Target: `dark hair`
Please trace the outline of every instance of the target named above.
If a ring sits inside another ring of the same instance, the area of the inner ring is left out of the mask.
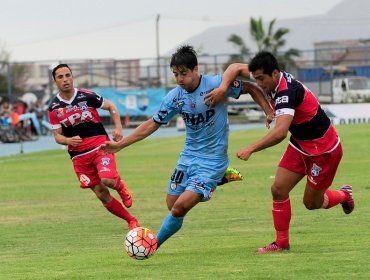
[[[255,57],[254,56],[248,66],[249,70],[249,71],[253,72],[262,69],[264,74],[270,75],[271,76],[273,71],[276,69],[276,70],[280,71],[279,65],[277,60],[273,54],[269,52],[265,51],[260,51],[262,52],[257,53]]]
[[[198,65],[197,56],[196,52],[192,46],[188,45],[181,45],[172,56],[170,64],[170,67],[177,67],[177,68],[181,67],[185,67],[191,70],[192,70]]]
[[[58,69],[63,68],[65,67],[69,69],[72,75],[72,70],[70,68],[67,64],[60,64],[58,65],[57,66],[53,68],[52,73],[54,81],[55,79],[55,74]]]

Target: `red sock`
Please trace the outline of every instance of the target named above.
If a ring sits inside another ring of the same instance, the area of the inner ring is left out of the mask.
[[[289,229],[291,217],[291,209],[290,198],[288,197],[287,199],[283,200],[273,200],[272,211],[273,218],[274,222],[274,226],[276,231],[276,243],[280,246],[284,248],[288,247],[289,243]]]
[[[105,204],[103,204],[108,211],[117,216],[127,221],[127,222],[131,221],[135,219],[127,210],[123,208],[122,204],[116,199],[113,196],[112,199],[109,203]]]
[[[322,207],[323,208],[328,209],[341,203],[348,199],[348,195],[344,192],[339,190],[340,191],[331,190],[327,190],[324,195],[324,201]]]

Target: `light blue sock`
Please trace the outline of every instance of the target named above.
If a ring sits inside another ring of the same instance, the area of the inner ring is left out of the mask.
[[[184,217],[173,217],[171,213],[171,211],[166,217],[163,222],[157,235],[157,239],[158,245],[159,246],[163,243],[171,236],[177,232],[181,227],[182,226]]]

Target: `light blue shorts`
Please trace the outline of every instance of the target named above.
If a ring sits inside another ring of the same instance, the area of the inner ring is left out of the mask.
[[[224,175],[229,163],[227,156],[223,159],[202,159],[187,155],[182,154],[170,179],[168,185],[168,194],[170,195],[179,196],[186,190],[201,194],[203,197],[202,201],[206,201],[210,200],[213,193]]]

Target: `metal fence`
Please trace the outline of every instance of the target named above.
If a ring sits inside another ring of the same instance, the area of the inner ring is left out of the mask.
[[[52,94],[55,90],[50,70],[59,63],[66,63],[70,65],[75,79],[76,86],[89,88],[94,87],[110,87],[120,89],[132,89],[165,87],[169,88],[176,84],[169,66],[170,57],[159,57],[161,58],[139,59],[106,59],[50,61],[18,62],[0,62],[0,96],[13,98],[27,92],[33,92],[37,94]],[[301,55],[292,63],[288,61],[283,61],[287,71],[291,72],[302,81],[312,81],[322,79],[323,73],[346,68],[358,75],[370,77],[370,55],[369,46],[362,47],[330,48],[301,51]],[[200,72],[210,74],[222,74],[226,64],[232,54],[202,55],[201,53],[198,57]]]

